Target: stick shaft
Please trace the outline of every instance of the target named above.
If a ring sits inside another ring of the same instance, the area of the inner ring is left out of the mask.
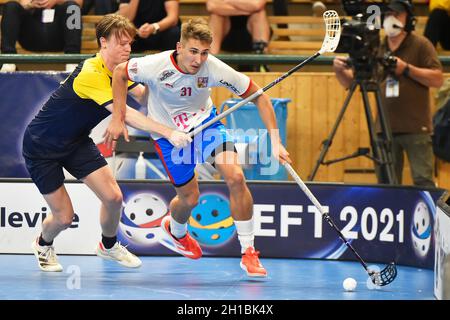
[[[347,240],[342,233],[335,224],[329,215],[325,211],[322,206],[306,185],[298,175],[289,163],[284,163],[286,169],[294,179],[301,189],[306,195],[309,199],[316,207],[322,215],[322,216],[338,234],[341,239],[351,250],[355,255],[367,272],[369,272],[367,265],[361,257],[353,247]]]

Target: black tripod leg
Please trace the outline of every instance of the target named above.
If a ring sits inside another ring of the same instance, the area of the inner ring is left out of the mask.
[[[387,158],[385,160],[385,155],[382,150],[382,146],[381,146],[376,134],[374,122],[367,89],[364,83],[361,86],[361,92],[364,106],[371,145],[372,149],[373,157],[380,161],[374,161],[375,170],[377,177],[378,183],[385,184],[391,184],[389,172],[386,169]]]
[[[326,155],[338,128],[342,120],[346,110],[351,100],[353,94],[357,86],[356,81],[353,81],[350,88],[346,98],[339,114],[329,135],[322,143],[322,148],[318,159],[315,164],[314,168],[308,178],[309,181],[313,181],[316,174]]]
[[[380,89],[378,86],[375,91],[376,105],[382,131],[381,134],[381,143],[383,147],[384,157],[387,163],[385,164],[386,168],[391,184],[398,184],[398,181],[394,166],[392,149],[393,147],[393,138],[391,128],[384,108],[382,102]]]

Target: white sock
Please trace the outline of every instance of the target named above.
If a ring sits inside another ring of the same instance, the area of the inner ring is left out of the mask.
[[[187,231],[187,223],[182,224],[175,221],[173,217],[171,217],[170,224],[170,230],[173,236],[174,236],[179,239],[184,237],[186,235]]]
[[[238,235],[238,238],[240,242],[241,246],[241,254],[245,253],[246,249],[249,247],[254,247],[254,225],[253,216],[250,220],[240,221],[235,220],[234,223],[236,227]]]

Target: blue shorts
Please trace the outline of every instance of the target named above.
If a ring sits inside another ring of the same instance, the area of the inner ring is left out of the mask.
[[[236,152],[232,137],[227,133],[224,125],[220,122],[217,122],[204,130],[193,138],[193,142],[183,148],[175,148],[166,138],[161,138],[154,141],[155,148],[159,156],[172,183],[176,188],[185,185],[193,179],[195,175],[195,170],[196,164],[208,162],[214,165],[214,156],[224,151],[231,151]],[[216,116],[215,108],[210,116],[202,124]]]
[[[100,168],[108,164],[97,148],[92,139],[88,138],[79,143],[76,147],[65,152],[60,150],[53,150],[42,145],[34,141],[26,130],[23,142],[23,154],[26,166],[31,178],[38,188],[41,194],[48,194],[56,190],[63,185],[65,179],[63,169],[64,168],[77,179],[81,179]]]

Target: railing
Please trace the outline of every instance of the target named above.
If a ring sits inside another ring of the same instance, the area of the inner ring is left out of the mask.
[[[289,55],[239,54],[220,54],[215,56],[227,64],[248,64],[252,65],[267,64],[297,64],[308,57],[307,55]],[[66,63],[77,63],[85,59],[92,57],[92,54],[0,54],[0,63],[24,63],[43,64]],[[309,64],[315,65],[331,65],[334,57],[332,56],[320,56]],[[439,59],[444,66],[450,66],[450,56],[440,56]],[[143,56],[146,54],[132,54],[131,57],[138,57]]]

